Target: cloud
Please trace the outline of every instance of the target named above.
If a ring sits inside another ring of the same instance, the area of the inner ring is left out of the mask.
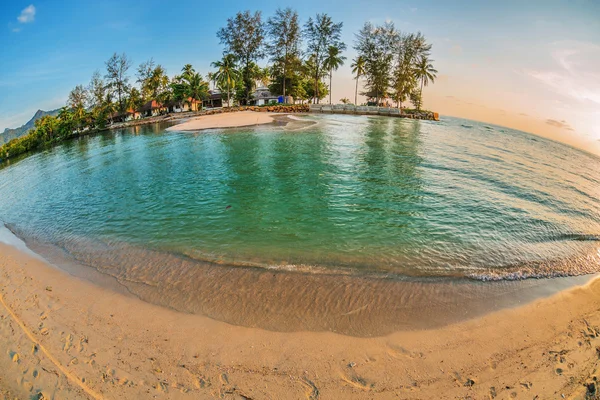
[[[519,113],[520,116],[528,117],[529,115],[525,113]]]
[[[560,129],[564,129],[566,130],[573,131],[573,129],[565,120],[559,121],[552,119],[548,119],[544,122],[549,125]]]
[[[10,29],[13,31],[11,32],[17,33],[21,31],[21,28],[16,27],[18,28],[14,28]]]
[[[600,61],[600,46],[594,43],[575,41],[563,41],[553,43],[550,47],[550,54],[555,63],[551,69],[537,70],[525,70],[526,74],[540,82],[553,91],[561,95],[577,101],[582,104],[592,105],[596,107],[600,105],[600,71],[596,68]]]
[[[36,9],[34,5],[29,5],[29,6],[22,10],[20,15],[16,19],[21,23],[29,23],[34,21],[36,12]]]

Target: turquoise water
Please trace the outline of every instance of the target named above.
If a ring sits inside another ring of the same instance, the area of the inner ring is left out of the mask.
[[[134,128],[78,139],[0,168],[0,219],[24,239],[52,244],[71,252],[98,247],[114,249],[115,257],[127,257],[145,250],[234,266],[251,266],[308,272],[382,274],[404,277],[467,277],[485,280],[586,274],[600,270],[598,259],[600,227],[600,158],[562,144],[506,128],[446,117],[437,123],[389,118],[332,115],[328,116],[304,116],[286,126],[270,126],[198,132],[168,132],[160,125]]]

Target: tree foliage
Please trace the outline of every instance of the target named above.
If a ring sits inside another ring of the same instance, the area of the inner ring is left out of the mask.
[[[241,63],[244,81],[243,90],[243,100],[247,103],[250,99],[250,95],[252,88],[251,64],[264,57],[265,53],[264,39],[265,31],[261,16],[261,12],[258,11],[253,14],[248,10],[243,12],[238,12],[235,17],[228,19],[226,27],[221,28],[217,33],[220,43],[225,46],[225,53],[233,54]]]
[[[132,63],[125,53],[119,55],[115,52],[112,57],[106,62],[106,73],[105,77],[108,83],[108,87],[112,92],[116,94],[118,102],[118,109],[121,113],[125,111],[125,97],[129,90],[129,78],[127,73]]]
[[[279,9],[263,24],[261,12],[240,11],[216,33],[225,50],[222,59],[211,64],[217,70],[208,74],[208,80],[227,93],[228,104],[232,96],[241,104],[247,104],[251,99],[251,93],[258,85],[267,86],[272,93],[289,95],[302,102],[309,101],[317,103],[331,93],[333,72],[344,64],[346,46],[341,39],[343,22],[334,23],[327,14],[319,14],[308,19],[302,28],[297,11],[290,8]],[[56,117],[46,116],[36,121],[35,128],[23,137],[10,141],[0,148],[0,159],[10,158],[81,134],[85,131],[99,130],[116,121],[122,121],[132,111],[140,110],[147,101],[154,100],[163,105],[198,103],[207,98],[209,85],[191,64],[186,64],[179,74],[170,79],[165,69],[151,58],[137,66],[135,84],[130,84],[129,72],[131,61],[126,54],[114,54],[105,62],[106,72],[95,71],[88,86],[78,85],[69,93],[66,105]],[[435,81],[437,73],[430,56],[432,47],[421,33],[400,33],[390,21],[378,26],[367,22],[356,35],[354,46],[358,56],[352,61],[351,68],[356,80],[355,99],[357,103],[359,81],[365,83],[363,94],[378,104],[387,99],[393,99],[400,108],[403,102],[410,100],[418,111],[422,107],[422,89]],[[258,66],[266,56],[271,65]],[[329,77],[329,88],[323,81]],[[347,104],[350,100],[343,98],[341,102]]]
[[[421,95],[423,90],[418,90],[417,82],[424,84],[434,80],[436,72],[429,60],[419,70],[420,61],[428,59],[431,48],[421,33],[413,34],[403,34],[396,30],[393,23],[387,22],[379,26],[367,22],[357,34],[354,47],[358,54],[358,59],[362,59],[364,67],[360,75],[357,67],[355,66],[357,77],[364,75],[366,79],[365,91],[364,93],[367,97],[375,100],[375,104],[379,104],[383,99],[390,98],[396,102],[399,108],[405,100],[410,99],[419,110],[422,102]]]
[[[267,32],[270,39],[267,45],[267,49],[270,59],[273,64],[273,75],[275,80],[280,79],[282,84],[282,91],[284,98],[286,95],[286,88],[288,81],[294,74],[290,74],[294,69],[296,61],[301,56],[301,31],[299,21],[298,13],[290,8],[284,9],[277,9],[274,16],[268,19],[267,24]]]
[[[341,51],[345,50],[346,46],[341,40],[341,35],[343,24],[342,22],[334,23],[331,18],[326,14],[317,14],[315,18],[310,17],[304,27],[304,33],[307,43],[307,47],[306,52],[312,64],[311,69],[314,85],[315,100],[317,104],[322,97],[319,90],[319,82],[328,72],[324,64],[328,56],[329,47],[336,47]]]
[[[225,54],[221,60],[210,64],[215,68],[217,68],[217,72],[213,76],[214,80],[220,88],[224,88],[227,93],[227,104],[230,105],[230,99],[231,91],[235,88],[237,83],[241,81],[241,73],[237,68],[235,56],[232,54]]]

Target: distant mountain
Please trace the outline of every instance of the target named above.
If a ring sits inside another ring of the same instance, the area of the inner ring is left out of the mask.
[[[8,128],[5,129],[4,132],[0,133],[0,145],[1,145],[13,139],[18,138],[25,135],[29,130],[33,129],[35,125],[35,121],[47,115],[53,116],[57,116],[60,110],[59,108],[55,110],[49,111],[38,110],[30,120],[25,124],[20,127],[12,129]]]

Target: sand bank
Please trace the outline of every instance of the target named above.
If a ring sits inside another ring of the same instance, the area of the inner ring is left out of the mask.
[[[226,113],[202,116],[194,118],[190,120],[168,128],[169,131],[191,131],[209,129],[238,127],[251,126],[271,123],[275,120],[273,117],[278,114],[268,113],[262,113],[250,111],[242,111],[240,112]]]
[[[133,399],[145,398],[328,399],[401,398],[405,399],[504,398],[584,398],[596,373],[600,341],[600,280],[518,308],[497,312],[481,318],[432,330],[400,332],[377,338],[358,338],[331,333],[297,332],[282,333],[234,326],[204,317],[180,313],[146,303],[132,297],[114,293],[73,277],[35,257],[5,244],[0,244],[0,398],[28,398],[41,393],[47,398],[73,399],[78,398]]]

